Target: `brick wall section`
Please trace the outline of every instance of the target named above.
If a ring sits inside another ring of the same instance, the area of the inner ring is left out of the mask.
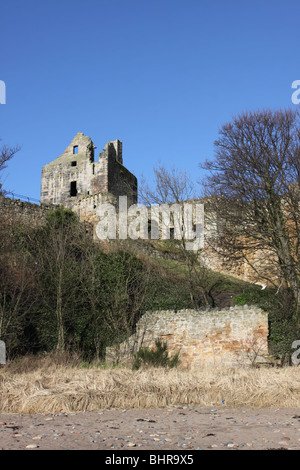
[[[254,306],[244,306],[225,309],[166,311],[147,312],[137,324],[136,334],[130,337],[128,341],[123,343],[118,347],[107,348],[106,355],[106,360],[108,364],[119,362],[130,362],[135,352],[141,347],[154,348],[156,338],[167,342],[170,357],[179,351],[180,364],[181,368],[190,369],[220,364],[226,366],[245,365],[250,364],[258,352],[257,360],[262,360],[268,353],[268,314]]]

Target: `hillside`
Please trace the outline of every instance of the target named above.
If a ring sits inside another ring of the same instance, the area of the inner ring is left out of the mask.
[[[174,239],[160,242],[134,241],[101,243],[95,242],[73,212],[61,207],[47,213],[38,225],[28,224],[23,220],[2,214],[0,240],[0,337],[6,343],[8,358],[31,353],[36,354],[67,351],[81,355],[85,360],[104,359],[106,347],[122,342],[131,335],[137,322],[147,310],[168,310],[218,308],[247,304],[257,305],[270,314],[270,342],[273,351],[284,357],[290,357],[292,340],[297,339],[298,327],[289,317],[289,304],[283,290],[277,296],[271,288],[263,290],[259,286],[209,269],[201,265],[201,256],[183,253]]]

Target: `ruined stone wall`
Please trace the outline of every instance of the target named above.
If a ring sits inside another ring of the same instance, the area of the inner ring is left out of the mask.
[[[116,197],[121,196],[127,196],[129,206],[137,203],[137,195],[138,187],[137,178],[129,172],[129,170],[116,160],[112,160],[109,164],[108,169],[108,191]]]
[[[77,200],[83,196],[92,196],[96,194],[111,192],[114,196],[127,195],[135,204],[137,197],[137,178],[123,166],[122,147],[122,143],[118,140],[113,141],[106,144],[103,150],[99,155],[99,160],[95,161],[94,156],[95,146],[91,139],[82,133],[78,133],[63,153],[63,154],[42,168],[41,195],[41,202],[46,203],[61,204],[71,209],[77,204]]]
[[[108,179],[106,167],[104,159],[98,162],[94,162],[94,145],[90,138],[81,133],[78,133],[63,153],[63,154],[42,168],[41,191],[41,202],[46,203],[61,204],[72,209],[72,206],[80,196],[85,195],[94,194],[98,192],[107,192],[107,183]]]
[[[4,217],[5,219],[14,223],[23,223],[30,224],[34,226],[40,225],[44,222],[45,214],[50,210],[52,210],[56,207],[52,205],[39,205],[17,199],[13,199],[0,195],[0,211],[1,217]]]
[[[190,369],[201,367],[210,367],[216,365],[230,366],[251,364],[253,359],[261,360],[268,352],[268,314],[254,306],[244,306],[225,309],[166,311],[147,312],[137,324],[136,333],[118,347],[107,348],[106,355],[106,363],[125,362],[131,361],[133,355],[139,348],[144,347],[154,348],[156,339],[167,342],[170,357],[179,351],[180,367]]]
[[[227,257],[220,251],[216,245],[213,247],[208,244],[204,244],[204,248],[200,254],[200,258],[203,265],[212,270],[220,273],[227,274],[245,281],[260,285],[271,285],[271,283],[268,279],[278,282],[279,277],[278,268],[278,264],[273,261],[273,257],[271,253],[265,250],[253,250],[248,252],[247,255],[248,262],[244,259],[234,259],[231,257]],[[258,273],[262,273],[265,277],[260,277]]]

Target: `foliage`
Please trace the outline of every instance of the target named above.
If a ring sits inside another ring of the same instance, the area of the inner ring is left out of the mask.
[[[129,250],[118,246],[111,245],[110,250],[106,252],[87,233],[75,214],[69,210],[60,207],[49,212],[43,225],[35,227],[17,223],[13,224],[1,217],[0,234],[0,331],[1,339],[6,342],[8,357],[14,357],[21,354],[39,354],[45,352],[79,354],[87,361],[104,359],[106,347],[124,340],[134,332],[135,324],[145,311],[153,309],[186,308],[190,306],[189,299],[186,290],[178,276],[172,274],[168,275],[168,270],[153,263],[147,258],[141,258]]]
[[[233,298],[233,303],[240,306],[247,305],[257,305],[263,308],[270,300],[271,295],[274,295],[274,293],[271,293],[270,289],[262,290],[258,285],[257,288],[249,289],[249,288],[244,292],[240,294],[239,294]]]
[[[55,210],[49,211],[46,215],[46,222],[43,229],[51,228],[52,227],[56,229],[62,228],[66,228],[70,226],[75,226],[79,221],[78,217],[72,210],[62,207],[64,206],[58,206]]]
[[[172,368],[177,366],[179,362],[179,353],[177,353],[171,358],[169,358],[167,347],[167,343],[156,339],[155,343],[156,349],[140,348],[136,354],[134,358],[133,369],[136,370],[143,366],[163,367],[167,367]]]
[[[267,288],[263,290],[259,288],[246,289],[242,294],[234,296],[233,303],[237,305],[257,305],[269,314],[269,351],[276,357],[281,359],[282,364],[291,362],[291,356],[293,352],[292,343],[300,338],[300,326],[294,314],[296,308],[293,296],[288,289],[279,292],[273,288]]]
[[[201,280],[197,277],[194,283],[194,300],[190,295],[190,282],[185,273],[186,268],[181,261],[151,258],[138,255],[129,249],[113,244],[104,252],[101,246],[93,240],[71,211],[60,208],[50,212],[42,226],[34,227],[12,223],[1,216],[0,233],[0,337],[5,341],[9,358],[24,354],[63,353],[79,355],[87,363],[104,359],[106,347],[122,342],[134,332],[136,323],[147,310],[177,310],[194,307],[195,297],[200,308],[206,305],[204,296],[209,295],[210,304],[222,307],[234,304],[257,304],[270,314],[270,349],[275,355],[290,358],[292,341],[300,338],[299,324],[293,319],[294,304],[292,296],[288,290],[277,291],[271,288],[263,290],[259,287],[209,270],[200,270]],[[171,365],[173,359],[168,359],[163,345],[159,345],[156,352],[141,352],[137,362],[146,363],[148,359]]]

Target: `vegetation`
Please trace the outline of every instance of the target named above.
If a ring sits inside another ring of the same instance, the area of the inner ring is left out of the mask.
[[[0,394],[0,411],[8,413],[48,413],[88,411],[97,411],[112,408],[126,409],[137,408],[161,408],[188,404],[213,407],[222,405],[223,398],[227,407],[246,408],[300,408],[300,369],[293,367],[255,369],[251,368],[207,368],[190,371],[165,368],[142,368],[134,371],[129,368],[109,368],[105,369],[97,367],[82,368],[76,356],[72,358],[67,354],[56,353],[52,357],[48,355],[40,360],[35,357],[24,358],[1,367]]]
[[[155,344],[155,349],[150,349],[147,347],[139,349],[135,355],[133,366],[133,370],[136,370],[143,366],[162,367],[167,367],[172,368],[177,366],[179,362],[179,352],[175,354],[171,359],[167,350],[167,343],[156,339]]]
[[[206,194],[210,200],[205,212],[216,228],[211,238],[211,243],[218,246],[226,257],[239,263],[247,263],[253,270],[260,281],[273,285],[277,292],[283,288],[288,292],[293,304],[286,319],[300,323],[300,259],[299,255],[300,237],[299,223],[300,219],[300,158],[299,112],[293,110],[246,112],[236,117],[230,122],[222,126],[215,144],[215,159],[205,161],[203,168],[209,172],[205,182]]]
[[[233,298],[234,305],[257,305],[269,314],[269,352],[275,357],[280,358],[281,365],[287,364],[291,365],[291,357],[293,353],[292,343],[300,338],[300,331],[299,322],[293,317],[294,307],[294,301],[288,289],[283,289],[279,292],[273,288],[268,288],[263,290],[259,289],[248,289]]]
[[[286,360],[290,359],[292,342],[300,337],[297,324],[290,319],[289,313],[293,306],[289,293],[281,289],[279,293],[270,288],[263,290],[258,286],[200,267],[193,267],[193,299],[190,295],[191,280],[189,267],[184,264],[179,255],[179,260],[165,258],[153,258],[136,254],[127,247],[111,244],[109,249],[105,249],[91,238],[73,212],[58,207],[55,211],[49,212],[44,224],[39,227],[25,226],[1,216],[0,235],[0,337],[6,344],[8,358],[29,354],[39,355],[54,352],[76,354],[88,362],[104,360],[106,347],[122,342],[134,332],[136,321],[148,310],[160,310],[193,308],[196,298],[198,307],[224,307],[236,304],[256,304],[270,313],[270,347],[272,352]],[[147,351],[143,351],[136,364],[148,362]]]
[[[13,221],[1,216],[0,235],[0,337],[6,343],[8,358],[29,353],[38,354],[46,352],[76,352],[87,360],[104,359],[105,347],[121,342],[133,333],[137,321],[145,311],[153,309],[176,309],[192,307],[191,301],[180,273],[175,271],[146,257],[138,256],[129,249],[111,244],[109,250],[104,250],[99,243],[94,242],[74,213],[61,207],[49,212],[43,225],[36,227],[20,225],[17,220]]]

